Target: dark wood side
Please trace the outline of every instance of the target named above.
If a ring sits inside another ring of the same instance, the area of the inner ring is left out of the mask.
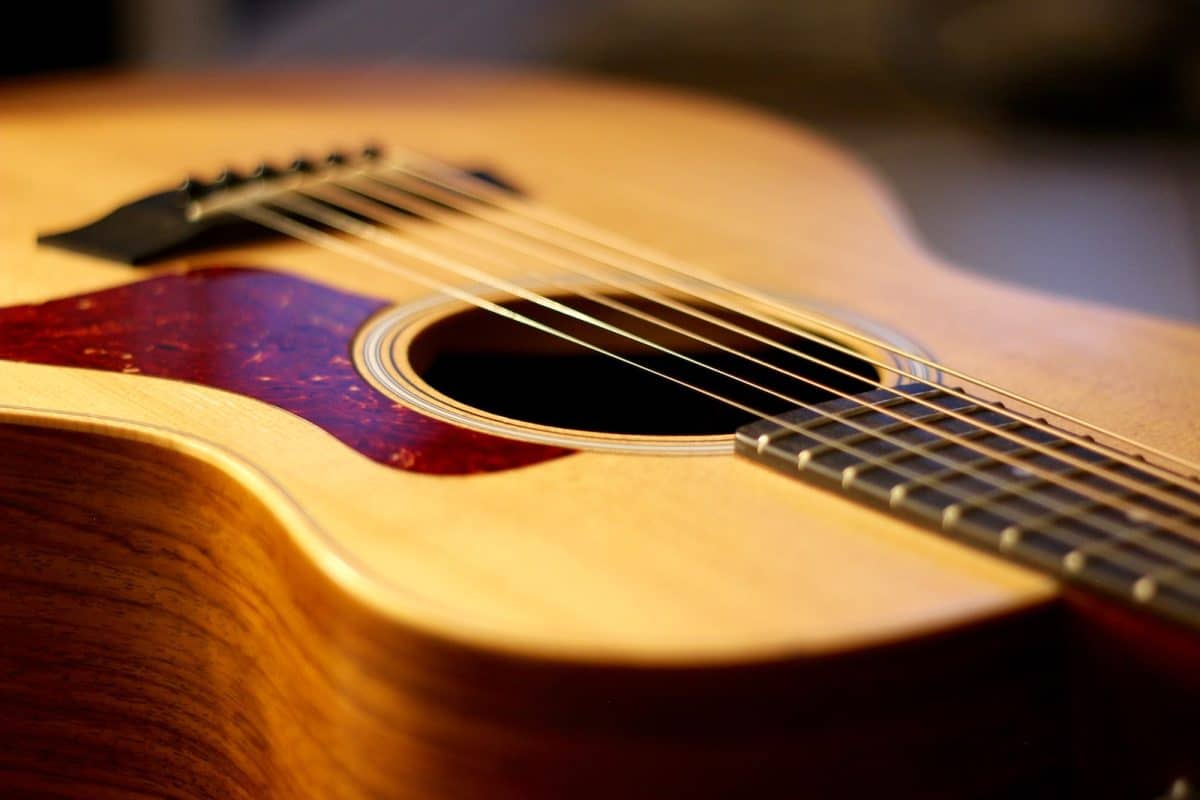
[[[1172,784],[1181,779],[1190,787],[1188,800],[1200,796],[1200,636],[1172,623],[1151,618],[1113,602],[1073,590],[1065,593],[1065,628],[1068,660],[1067,683],[1072,701],[1072,740],[1076,787],[1080,796],[1123,798],[1165,798]]]
[[[561,663],[499,655],[425,636],[377,616],[344,595],[305,559],[259,499],[206,463],[143,443],[15,425],[0,425],[0,795],[7,797],[329,798],[350,797],[910,797],[935,798],[1060,797],[1066,784],[1058,609],[1049,607],[956,633],[843,656],[714,669],[649,669]]]

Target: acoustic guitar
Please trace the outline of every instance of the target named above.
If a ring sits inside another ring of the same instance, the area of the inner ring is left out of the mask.
[[[533,74],[415,70],[213,77],[114,77],[5,87],[0,112],[0,796],[97,798],[980,797],[1193,798],[1200,776],[1200,328],[988,281],[940,262],[915,243],[878,184],[842,152],[811,134],[746,108],[659,90]]]

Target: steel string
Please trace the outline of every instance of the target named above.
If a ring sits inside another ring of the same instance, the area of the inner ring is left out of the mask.
[[[767,414],[760,410],[748,407],[743,404],[704,389],[655,370],[647,367],[617,354],[612,353],[575,337],[573,337],[561,331],[553,330],[549,327],[534,320],[530,319],[490,301],[483,300],[479,297],[458,289],[447,292],[451,295],[475,305],[486,308],[489,311],[498,311],[498,309],[502,309],[501,313],[506,317],[513,319],[522,323],[531,325],[542,331],[568,339],[570,341],[596,351],[602,354],[612,357],[629,364],[653,373],[679,384],[687,387],[692,390],[699,391],[712,398],[716,399],[720,402],[732,405],[734,407],[756,416],[773,421],[782,427],[790,427],[794,429],[798,432],[802,432],[812,438],[823,440],[824,445],[836,447],[839,450],[856,453],[857,456],[862,457],[864,452],[857,449],[848,449],[845,445],[834,440],[829,440],[814,432],[792,426],[788,423]],[[253,218],[261,224],[266,224],[277,229],[281,229],[281,223],[283,223],[283,232],[307,241],[328,247],[330,246],[330,242],[336,242],[336,246],[331,249],[340,249],[341,252],[351,254],[356,258],[361,258],[363,253],[370,257],[371,253],[360,247],[349,246],[345,243],[327,234],[320,233],[316,228],[305,227],[280,215],[275,215],[275,219],[269,219],[266,222],[262,217],[262,209],[257,212],[252,211],[243,214],[249,218]],[[913,450],[911,446],[906,444],[899,440],[882,435],[873,429],[865,428],[840,417],[833,416],[811,407],[807,404],[795,400],[797,399],[775,394],[785,399],[789,402],[810,410],[825,419],[843,423],[851,427],[857,428],[861,432],[875,437],[887,439],[901,447],[907,447],[907,449]],[[379,233],[378,229],[372,225],[366,225],[366,223],[360,223],[352,217],[344,217],[344,215],[337,215],[337,212],[333,212],[335,216],[330,216],[329,213],[323,213],[324,218],[317,216],[312,218],[321,219],[324,224],[331,224],[335,227],[340,227],[348,233],[355,234],[355,229],[365,224],[365,228],[372,233]],[[939,457],[934,457],[935,461],[945,464],[963,473],[979,476],[979,479],[998,487],[1003,487],[1010,491],[1010,485],[1007,486],[1002,483],[998,483],[991,477],[971,468],[963,469],[967,465],[955,463]],[[448,285],[430,278],[426,278],[418,273],[407,270],[406,272],[409,278],[419,276],[420,278],[418,282],[433,288],[441,290],[445,288],[453,288]],[[384,265],[392,270],[397,270],[398,266],[393,261],[382,259],[372,258],[370,262],[379,265]],[[907,470],[895,468],[894,466],[888,468],[907,477],[922,477]],[[899,421],[906,423],[906,425],[913,425],[914,420],[894,414],[889,414]],[[1055,507],[1050,505],[1042,498],[1037,498],[1035,503],[1048,507]],[[569,307],[565,307],[571,317],[579,317],[575,310]],[[966,495],[959,495],[958,493],[946,492],[964,500],[972,499]],[[1093,541],[1077,535],[1073,535],[1073,541]],[[840,393],[847,398],[854,399],[852,396],[830,389],[830,387],[823,388],[836,393]],[[869,463],[875,460],[869,456],[861,459],[865,463]],[[936,409],[940,414],[944,414],[947,410],[940,407],[931,407]],[[613,330],[611,326],[601,323],[600,326],[607,330]],[[1094,525],[1092,526],[1103,530],[1107,525]],[[424,258],[424,260],[431,260],[426,256],[416,255],[416,258]],[[696,362],[681,354],[677,354],[689,361]],[[702,367],[711,368],[701,362],[698,362]],[[280,204],[280,200],[274,199],[272,203]],[[934,430],[935,433],[944,435],[944,432]],[[299,233],[306,233],[309,235],[303,236],[299,235]],[[646,339],[640,339],[641,343],[646,343]],[[1139,572],[1146,572],[1139,567]],[[342,219],[337,219],[337,216],[342,216]],[[763,387],[757,387],[757,389],[763,390]],[[339,225],[333,223],[335,222],[342,223]],[[1015,494],[1020,494],[1020,492],[1012,492]],[[1054,483],[1054,478],[1049,481]],[[1117,531],[1118,535],[1123,531]],[[301,229],[307,228],[306,232]],[[886,412],[884,409],[877,409]],[[431,261],[431,263],[436,263],[436,261]],[[473,267],[468,267],[468,269],[473,269]],[[913,427],[923,427],[917,425]],[[268,224],[272,222],[276,224]]]
[[[678,274],[693,281],[700,281],[775,309],[796,318],[892,353],[1059,418],[1164,458],[1194,472],[1200,472],[1200,466],[1183,458],[1143,444],[990,383],[897,347],[877,338],[814,316],[761,292],[630,241],[578,219],[527,200],[518,199],[481,178],[418,153],[408,151],[412,157],[429,165],[435,172],[449,175],[449,182],[408,166],[392,164],[391,169],[488,206],[530,219],[544,227],[554,229],[614,252]],[[1135,463],[1132,457],[1103,443],[1086,440],[1073,433],[1032,420],[1032,425],[1057,435],[1064,432],[1079,444],[1104,447],[1130,466],[1157,468],[1174,481],[1182,477],[1151,464]],[[554,242],[558,247],[650,280],[656,280],[686,293],[703,296],[689,287],[673,285],[635,269]],[[766,322],[803,338],[819,338],[810,332],[784,325],[773,319],[756,317],[744,310],[744,315]],[[927,380],[902,372],[892,365],[873,362],[878,366],[927,385]],[[521,231],[525,235],[547,241],[552,239]],[[465,189],[455,183],[467,182],[476,189]],[[962,394],[958,396],[976,401],[988,402]],[[864,356],[847,349],[848,355]],[[951,387],[939,387],[955,393]]]
[[[914,401],[935,410],[939,413],[966,421],[973,425],[980,426],[999,435],[1009,441],[1020,443],[1026,449],[1030,449],[1047,454],[1059,460],[1072,465],[1091,475],[1100,477],[1112,483],[1124,484],[1129,488],[1140,492],[1144,489],[1156,490],[1156,486],[1149,484],[1134,485],[1131,478],[1098,472],[1095,464],[1064,453],[1053,451],[1048,445],[1022,438],[1005,436],[1002,429],[984,422],[974,420],[956,410],[943,408],[921,398],[915,397]],[[580,295],[659,325],[739,356],[755,363],[785,374],[795,379],[807,382],[825,390],[849,398],[849,396],[797,374],[785,371],[775,366],[747,354],[728,347],[686,329],[683,329],[614,301],[607,301],[594,294],[580,291],[572,287],[563,287]],[[779,342],[754,333],[722,319],[705,314],[690,306],[672,303],[654,293],[640,292],[639,296],[705,319],[714,324],[791,352],[798,356],[878,388],[885,388],[881,384],[873,383],[854,372],[819,359],[810,354],[781,346]],[[378,209],[364,209],[364,201],[362,197],[355,199],[355,195],[371,195],[377,193],[370,189],[356,188],[353,195],[336,185],[321,184],[313,187],[302,188],[298,190],[317,197],[327,197],[334,192],[343,206],[381,222],[393,221],[400,216],[393,211],[390,216],[383,216],[379,210],[392,211],[379,203],[373,203]],[[1177,525],[1187,514],[1164,517],[1156,512],[1150,511],[1154,518],[1160,522],[1160,526],[1185,534],[1184,538],[1191,538],[1185,535],[1191,532],[1191,526],[1181,529]],[[1121,541],[1131,543],[1140,537],[1149,535],[1153,531],[1132,531],[1122,534]],[[412,210],[412,204],[403,204],[393,198],[393,193],[382,194],[383,199],[390,205]],[[981,452],[1000,457],[996,459],[1019,467],[1023,462],[1017,462],[1005,457],[1000,451],[988,449]],[[1061,483],[1061,473],[1049,472],[1041,475],[1053,484],[1057,480]],[[959,396],[970,401],[974,404],[990,407],[985,401],[960,393]],[[1170,498],[1168,504],[1175,506],[1180,502],[1191,505],[1186,499],[1164,494],[1162,495]],[[917,379],[907,373],[903,373],[925,385],[945,391],[945,387],[941,387],[928,381]],[[594,271],[575,269],[575,271],[594,276]],[[622,285],[607,278],[599,278],[613,285]],[[1065,485],[1074,486],[1084,485],[1073,481],[1067,481]],[[746,383],[746,381],[722,372],[727,377]],[[1058,429],[1049,428],[1057,435],[1063,432]],[[875,408],[871,403],[862,403],[867,408]],[[536,255],[549,263],[549,259],[536,253]],[[445,224],[445,219],[436,219],[435,221]],[[887,369],[886,365],[871,361],[880,366]],[[685,356],[679,356],[694,363],[694,359],[689,359]],[[1113,505],[1105,500],[1101,500],[1107,505]],[[935,431],[943,436],[948,435],[939,431]],[[1200,506],[1193,506],[1194,509],[1200,509]],[[958,441],[951,436],[951,441]],[[431,215],[426,217],[430,219],[434,219]],[[531,252],[525,249],[521,252]],[[406,191],[405,195],[412,194]],[[1111,452],[1107,447],[1106,452]]]

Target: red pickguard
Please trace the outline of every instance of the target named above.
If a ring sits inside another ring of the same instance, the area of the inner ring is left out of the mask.
[[[363,455],[394,468],[433,474],[463,474],[511,469],[566,455],[568,450],[507,439],[463,429],[396,404],[361,378],[350,359],[351,342],[362,324],[387,302],[340,291],[277,272],[240,268],[210,268],[183,274],[163,275],[111,289],[42,303],[0,309],[0,359],[170,378],[227,390],[285,409],[317,425]]]

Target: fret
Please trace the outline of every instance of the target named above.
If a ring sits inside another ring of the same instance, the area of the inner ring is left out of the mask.
[[[1087,535],[1079,529],[1070,534],[1058,528],[1039,529],[1017,523],[1005,526],[996,536],[996,525],[964,517],[949,529],[942,530],[977,546],[1004,553],[1020,562],[1037,567],[1069,580],[1079,581],[1135,604],[1152,605],[1158,610],[1200,627],[1200,583],[1188,576],[1164,568],[1170,561],[1149,562],[1144,559],[1133,560],[1115,551],[1098,551],[1092,554],[1081,553],[1080,538]],[[1111,536],[1092,529],[1090,541],[1102,542],[1111,541]],[[1186,552],[1194,558],[1200,550],[1193,546]]]
[[[803,435],[811,437],[815,432],[819,438],[815,441],[823,441],[830,438],[833,431],[823,431],[817,434],[817,429],[830,425],[843,425],[847,430],[858,431],[855,427],[845,424],[845,420],[855,420],[860,417],[911,402],[913,397],[921,394],[900,394],[883,388],[858,396],[861,400],[850,398],[839,398],[822,404],[822,413],[806,415],[807,420],[798,424],[779,426],[773,431],[760,434],[756,437],[756,447],[760,453],[770,444],[785,440],[789,437]]]
[[[781,415],[784,425],[765,419],[738,430],[737,451],[780,471],[877,506],[949,536],[1200,627],[1200,515],[1186,514],[1172,498],[1200,505],[1200,482],[1180,476],[1176,481],[1132,466],[1113,449],[1048,429],[1016,413],[926,387],[897,387]]]
[[[1151,572],[1158,572],[1166,568],[1177,568],[1185,571],[1200,569],[1200,539],[1183,535],[1170,528],[1193,527],[1200,533],[1200,517],[1186,513],[1180,513],[1179,509],[1157,498],[1146,495],[1146,489],[1182,494],[1181,498],[1195,502],[1199,496],[1173,482],[1124,464],[1113,464],[1104,469],[1108,476],[1117,475],[1136,482],[1136,486],[1114,483],[1111,477],[1089,474],[1075,478],[1076,482],[1102,492],[1104,500],[1088,496],[1060,515],[1055,519],[1024,520],[1021,528],[1046,527],[1079,531],[1081,526],[1096,528],[1098,522],[1119,531],[1079,546],[1067,565],[1069,569],[1079,569],[1085,560],[1098,555],[1131,556],[1151,564]]]
[[[978,428],[963,434],[957,435],[959,440],[973,441],[996,435],[1001,432],[1008,432],[1028,424],[1022,420],[1012,420],[996,425],[992,425],[987,428]],[[893,464],[898,464],[905,459],[920,457],[922,453],[907,449],[898,449],[892,453],[883,456],[863,465],[863,470],[886,467]],[[952,439],[942,438],[922,447],[924,454],[932,454],[956,446],[961,446]]]
[[[982,471],[986,468],[998,465],[1012,467],[1004,462],[997,460],[996,454],[984,453],[974,460],[943,467],[936,472],[893,486],[889,494],[889,503],[894,505],[902,501],[909,492],[916,488],[943,484],[955,477],[964,474],[964,470]],[[1004,457],[1018,457],[1036,453],[1034,446],[1018,446],[1011,450],[1000,451]],[[1065,440],[1040,442],[1039,447],[1053,449],[1070,444]],[[1012,430],[1026,423],[1017,422]],[[920,454],[912,453],[913,457],[920,457]],[[954,440],[945,440],[952,444]]]
[[[1118,463],[1115,459],[1082,448],[1067,440],[1050,440],[1040,434],[1037,448],[1027,445],[1007,451],[1003,461],[994,456],[973,459],[969,471],[963,463],[902,484],[893,487],[887,498],[893,509],[912,502],[935,502],[940,509],[939,524],[945,528],[951,527],[966,514],[972,513],[978,521],[987,516],[993,526],[1002,531],[1005,522],[1039,515],[1060,506],[1078,503],[1082,497],[1079,486],[1081,477]],[[1074,526],[1071,533],[1088,538],[1101,534],[1103,526],[1084,527]],[[1068,452],[1083,464],[1075,464],[1061,457]],[[1010,464],[1015,457],[1020,463]]]
[[[1062,568],[1069,573],[1078,573],[1098,558],[1123,560],[1134,559],[1141,565],[1144,576],[1174,578],[1200,569],[1200,541],[1158,527],[1148,526],[1133,528],[1116,533],[1095,528],[1096,509],[1084,518],[1063,517],[1057,522],[1048,524],[1044,518],[1020,520],[1001,531],[1000,550],[1011,550],[1021,543],[1028,544],[1030,535],[1048,536],[1073,545],[1061,552]],[[1170,518],[1173,523],[1185,523],[1195,526],[1196,520],[1185,514]]]
[[[787,454],[790,459],[806,462],[819,455],[826,461],[838,462],[842,465],[873,457],[890,446],[880,436],[882,428],[899,423],[905,423],[887,435],[900,437],[912,422],[912,416],[900,414],[905,419],[896,420],[897,408],[913,404],[913,394],[888,390],[877,390],[858,397],[876,407],[861,405],[855,408],[847,398],[822,405],[822,411],[830,407],[834,413],[825,414],[805,411],[790,415],[785,426],[765,420],[754,441],[757,453]],[[842,420],[854,420],[853,427]]]
[[[909,396],[892,397],[890,415],[868,408],[858,414],[860,421],[852,428],[841,424],[842,414],[835,414],[829,419],[811,419],[757,436],[757,449],[760,454],[770,445],[790,453],[800,466],[817,460],[824,466],[839,472],[851,468],[841,479],[848,482],[856,477],[856,473],[875,469],[883,464],[919,454],[926,448],[939,450],[956,445],[945,439],[946,434],[977,437],[996,433],[978,427],[980,423],[1010,426],[1021,424],[983,410],[979,405],[931,392],[917,394],[923,402],[919,404]],[[943,406],[930,412],[929,405]],[[1007,445],[1001,439],[1000,450]]]
[[[1011,452],[1016,445],[1002,434],[1025,424],[1019,421],[992,431],[993,423],[987,423],[987,428],[979,427],[980,419],[973,418],[969,421],[957,421],[964,425],[972,425],[969,430],[963,431],[959,428],[951,430],[938,426],[920,441],[911,443],[910,447],[893,447],[882,453],[872,453],[873,458],[852,465],[852,479],[866,479],[877,488],[891,490],[898,484],[909,482],[922,482],[927,475],[950,476],[971,468],[995,463],[997,455]],[[889,476],[910,475],[914,472],[925,474],[917,478],[910,477],[893,481]]]
[[[1021,527],[1036,528],[1089,515],[1099,516],[1112,522],[1138,526],[1146,524],[1146,514],[1134,513],[1134,509],[1122,509],[1116,504],[1123,501],[1136,502],[1140,489],[1126,486],[1112,492],[1106,500],[1088,497],[1070,507],[1048,512],[1038,517],[1022,521]],[[1153,527],[1134,527],[1125,534],[1090,546],[1089,552],[1108,547],[1116,547],[1154,529]],[[1151,488],[1168,490],[1172,485],[1168,480],[1154,479],[1146,485]],[[1176,522],[1188,522],[1188,515],[1182,514],[1167,519]]]
[[[1200,548],[1193,548],[1193,552],[1175,559],[1173,563],[1165,564],[1148,573],[1149,577],[1161,580],[1165,577],[1179,576],[1200,570]],[[1182,516],[1176,519],[1182,520]]]
[[[1023,519],[1017,524],[1010,526],[1011,531],[1006,538],[1010,541],[1022,530],[1033,530],[1053,528],[1057,524],[1078,520],[1087,516],[1096,516],[1107,519],[1115,524],[1120,522],[1137,524],[1135,520],[1128,519],[1125,512],[1120,512],[1115,503],[1132,499],[1138,494],[1139,488],[1123,487],[1120,492],[1114,492],[1110,498],[1104,499],[1085,497],[1079,502],[1052,510],[1038,516]],[[1082,558],[1132,542],[1135,537],[1149,533],[1152,529],[1134,528],[1125,533],[1108,538],[1092,541],[1076,549]],[[1158,479],[1149,484],[1155,488],[1163,488],[1171,486],[1169,481]],[[1180,557],[1191,555],[1179,550]],[[1185,519],[1187,515],[1181,515],[1179,519]]]
[[[1064,478],[1074,478],[1090,469],[1101,468],[1118,463],[1114,458],[1103,461],[1094,462],[1085,467],[1071,465],[1066,469],[1045,474],[1033,474],[1016,482],[1010,482],[998,485],[988,491],[977,493],[966,499],[947,506],[943,509],[943,525],[947,524],[946,519],[957,519],[965,511],[972,508],[995,508],[999,503],[1007,498],[1030,498],[1032,494],[1031,490],[1050,485],[1056,485]],[[1033,502],[1038,502],[1038,498],[1034,495]],[[937,485],[946,485],[946,480]]]
[[[1108,546],[1097,548],[1096,552],[1102,556],[1108,553],[1136,555],[1144,560],[1156,562],[1150,571],[1151,575],[1171,575],[1188,573],[1194,577],[1200,574],[1200,547],[1194,539],[1184,538],[1172,532],[1156,528],[1146,528],[1118,539]],[[1176,523],[1187,522],[1195,527],[1195,520],[1182,516],[1171,518]],[[1090,557],[1092,553],[1084,553]]]
[[[1068,568],[1079,569],[1096,557],[1135,557],[1151,564],[1142,577],[1146,580],[1138,590],[1141,595],[1170,588],[1169,582],[1179,580],[1192,581],[1200,576],[1200,535],[1193,537],[1179,533],[1177,529],[1190,527],[1200,533],[1200,517],[1185,512],[1158,498],[1144,494],[1147,489],[1177,495],[1183,500],[1194,503],[1200,502],[1200,492],[1179,483],[1157,477],[1130,465],[1122,464],[1105,470],[1110,476],[1114,474],[1137,482],[1136,487],[1114,483],[1109,476],[1098,475],[1081,478],[1082,483],[1103,489],[1111,499],[1105,502],[1093,500],[1083,512],[1090,518],[1100,518],[1124,528],[1123,532],[1078,548],[1078,555],[1068,564]]]
[[[1167,481],[1142,469],[1126,464],[1119,464],[1101,474],[1087,475],[1080,482],[1109,493],[1116,493],[1129,488],[1127,481],[1139,484],[1134,497],[1139,505],[1147,508],[1154,513],[1173,513],[1178,510],[1176,506],[1158,497],[1147,495],[1145,490],[1149,489],[1177,497],[1181,501],[1200,506],[1200,484],[1190,489],[1186,479],[1178,481]],[[1135,523],[1141,520],[1131,519]],[[1122,480],[1117,482],[1114,477]]]
[[[915,425],[927,425],[937,421],[950,418],[947,411],[937,411],[918,417],[904,418],[878,428],[863,428],[852,435],[840,438],[835,441],[823,442],[804,449],[805,458],[810,459],[834,451],[873,441],[879,437],[903,432]],[[808,426],[803,429],[808,433],[817,433],[813,426]],[[875,462],[866,462],[867,466]],[[846,419],[843,415],[840,419]]]
[[[831,421],[844,421],[868,414],[880,409],[892,409],[903,404],[913,402],[912,397],[937,394],[937,390],[917,393],[898,393],[883,388],[864,395],[858,395],[862,399],[846,398],[839,398],[822,407],[827,413],[816,417],[806,426],[809,430]],[[871,399],[874,394],[885,398],[880,400]]]

